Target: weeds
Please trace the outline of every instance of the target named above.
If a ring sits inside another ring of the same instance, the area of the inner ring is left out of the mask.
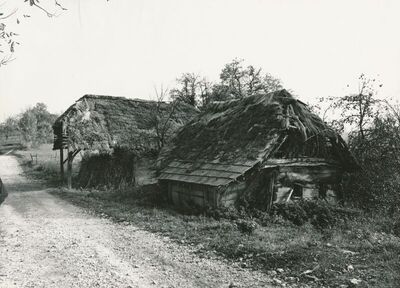
[[[212,210],[196,215],[183,215],[170,208],[162,201],[157,204],[153,201],[158,192],[154,190],[154,196],[145,196],[142,190],[124,194],[93,190],[91,192],[63,190],[55,193],[67,200],[101,215],[106,216],[117,222],[127,222],[152,232],[156,232],[175,240],[181,245],[195,246],[200,256],[208,257],[215,253],[224,257],[234,265],[262,270],[286,282],[301,286],[306,284],[313,287],[338,287],[342,285],[352,285],[349,281],[354,278],[362,280],[360,287],[395,287],[400,280],[400,238],[388,232],[393,228],[387,226],[389,220],[382,217],[332,209],[331,213],[336,216],[336,212],[340,215],[339,219],[329,225],[330,229],[321,229],[310,219],[300,226],[294,224],[279,214],[271,215],[255,210],[251,211],[237,210],[231,208],[222,210]],[[314,207],[305,209],[309,211],[320,211]],[[319,212],[312,212],[313,216]]]

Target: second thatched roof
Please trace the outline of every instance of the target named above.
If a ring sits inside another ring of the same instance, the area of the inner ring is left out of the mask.
[[[54,134],[54,144],[53,149],[65,148],[68,144],[74,149],[90,149],[105,150],[115,146],[123,146],[139,150],[145,150],[153,147],[156,135],[155,126],[155,121],[162,123],[168,119],[169,128],[167,137],[171,136],[175,131],[198,114],[198,111],[193,107],[183,103],[177,103],[173,105],[169,103],[136,99],[98,95],[85,95],[79,99],[62,114],[55,122],[53,126]]]

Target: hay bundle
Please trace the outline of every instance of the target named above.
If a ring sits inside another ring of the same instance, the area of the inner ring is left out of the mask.
[[[135,174],[136,154],[127,149],[119,148],[115,148],[113,153],[104,153],[92,155],[88,154],[85,155],[82,160],[78,176],[78,182],[81,187],[92,187],[96,188],[101,187],[107,187],[119,189],[127,186],[131,186],[135,185]]]

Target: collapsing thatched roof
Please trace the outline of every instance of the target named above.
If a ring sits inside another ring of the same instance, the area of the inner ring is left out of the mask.
[[[137,149],[145,149],[154,146],[154,138],[156,137],[155,126],[155,122],[163,124],[168,122],[168,133],[173,133],[180,127],[191,119],[198,113],[196,109],[188,105],[181,103],[171,104],[163,102],[150,101],[138,99],[129,99],[122,97],[117,97],[94,95],[85,95],[68,108],[55,122],[53,126],[55,136],[54,145],[54,149],[66,148],[68,142],[75,149],[107,149],[114,146],[124,146]]]
[[[356,165],[342,138],[329,127],[303,103],[297,100],[286,90],[282,90],[264,95],[256,95],[239,100],[215,103],[211,105],[208,109],[184,127],[172,142],[171,146],[162,153],[162,169],[159,179],[180,181],[217,186],[224,185],[233,181],[257,164],[263,164],[269,157],[282,158],[309,157],[320,158],[335,162],[346,170],[350,170]]]

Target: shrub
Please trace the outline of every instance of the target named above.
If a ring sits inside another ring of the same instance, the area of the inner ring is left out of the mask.
[[[253,219],[260,225],[265,227],[272,223],[274,219],[273,220],[273,215],[265,211],[263,211],[256,209],[248,209],[247,214]]]
[[[302,225],[308,220],[308,216],[306,212],[302,207],[302,206],[297,203],[277,203],[279,204],[275,204],[273,209],[275,214],[277,215],[281,215],[284,219],[286,219],[290,221],[296,225]]]
[[[277,215],[279,215],[297,225],[303,225],[304,223],[309,221],[312,225],[319,229],[324,229],[329,228],[335,225],[339,219],[343,219],[347,218],[352,215],[359,214],[359,211],[355,210],[347,209],[335,206],[332,206],[327,203],[323,201],[313,201],[301,200],[303,201],[288,203],[283,203],[275,204],[273,208],[273,212]]]
[[[239,219],[235,221],[235,223],[239,231],[246,234],[250,235],[255,231],[258,226],[258,225],[255,221],[251,220]]]
[[[325,203],[326,202],[318,201],[301,201],[300,204],[304,210],[307,214],[308,219],[310,219],[311,224],[312,224],[316,227],[322,229],[332,227],[335,223],[336,219],[333,213],[332,212],[332,208]]]
[[[247,218],[247,216],[245,212],[241,209],[240,211],[234,207],[223,207],[217,208],[209,207],[204,210],[204,211],[206,215],[213,218],[217,220],[225,219],[230,220],[237,220],[241,218]]]

